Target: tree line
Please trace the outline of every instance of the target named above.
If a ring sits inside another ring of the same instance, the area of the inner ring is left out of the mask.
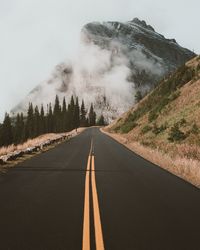
[[[64,97],[61,105],[58,96],[56,96],[54,105],[52,108],[52,104],[47,105],[47,111],[45,112],[42,104],[40,108],[36,105],[34,107],[32,103],[30,103],[27,111],[27,115],[22,114],[24,113],[19,113],[12,119],[7,112],[4,119],[3,124],[0,124],[0,146],[7,146],[13,144],[17,145],[26,141],[33,138],[46,133],[61,133],[70,131],[79,127],[88,127],[97,125],[101,126],[105,126],[105,121],[103,115],[102,115],[97,119],[93,104],[90,105],[89,111],[87,111],[85,107],[84,101],[83,99],[80,106],[78,97],[71,96],[71,100],[68,104],[68,106]]]

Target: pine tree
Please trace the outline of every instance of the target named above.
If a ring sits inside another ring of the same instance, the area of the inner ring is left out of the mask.
[[[95,126],[96,122],[96,113],[94,111],[93,104],[91,104],[89,114],[89,126]]]
[[[67,117],[67,109],[65,97],[63,98],[62,111],[62,132],[66,132],[68,130],[67,126],[68,128]]]
[[[53,114],[54,122],[54,132],[59,133],[61,130],[62,125],[61,116],[61,109],[59,99],[57,95],[56,96],[54,108]]]
[[[48,107],[47,119],[46,117],[47,121],[47,132],[54,132],[54,121],[52,107],[51,102]]]
[[[18,112],[17,116],[16,121],[14,128],[14,133],[13,131],[14,139],[15,140],[13,140],[15,144],[18,144],[20,141],[19,134],[20,136],[20,116]]]
[[[71,98],[70,103],[68,106],[68,121],[69,129],[70,131],[74,129],[75,127],[75,118],[74,120],[75,116],[75,107],[74,98],[72,94]]]
[[[16,145],[22,143],[24,140],[24,122],[23,113],[19,114],[18,112],[17,116],[16,121],[14,128],[14,142]]]
[[[3,125],[1,123],[0,126],[0,147],[3,146],[3,127],[2,129]]]
[[[87,116],[86,121],[86,123],[85,127],[89,127],[89,118]]]
[[[25,129],[25,139],[32,138],[34,137],[34,114],[33,107],[32,103],[29,103],[29,106],[27,114],[27,119]]]
[[[24,117],[23,113],[21,113],[20,118],[21,130],[20,128],[21,132],[20,130],[21,138],[21,143],[25,141],[25,124]]]
[[[1,141],[2,139],[2,145],[5,146],[11,145],[13,142],[13,129],[11,124],[11,120],[9,114],[6,113],[5,116],[2,127],[2,136]]]
[[[80,110],[78,97],[76,97],[76,102],[74,110],[74,126],[77,130],[78,127],[80,127]]]
[[[104,116],[102,115],[101,115],[98,120],[97,123],[98,126],[105,126],[106,123],[105,122]]]
[[[33,136],[33,138],[38,136],[40,133],[40,115],[39,110],[37,105],[34,110],[33,120],[33,124],[34,130],[32,138]]]
[[[82,127],[86,127],[87,123],[86,125],[86,113],[87,113],[85,109],[85,105],[83,99],[82,101],[80,115],[80,126]]]
[[[40,113],[39,118],[39,134],[43,134],[46,133],[46,129],[45,118],[45,114],[43,105],[41,105]]]

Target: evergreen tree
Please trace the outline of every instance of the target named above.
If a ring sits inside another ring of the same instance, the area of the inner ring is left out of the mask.
[[[54,132],[54,121],[52,108],[51,103],[50,103],[48,107],[47,120],[47,132]]]
[[[20,120],[21,126],[21,142],[24,142],[25,138],[25,126],[24,117],[23,113],[21,113],[20,118],[21,122]]]
[[[3,146],[3,128],[2,130],[3,125],[1,123],[0,126],[0,147]]]
[[[33,121],[33,125],[34,129],[33,136],[34,137],[38,136],[40,133],[40,115],[39,110],[37,105],[34,110]]]
[[[102,115],[101,115],[98,120],[97,123],[98,126],[105,126],[106,123],[105,122],[104,116]]]
[[[65,97],[63,98],[62,111],[62,132],[64,132],[68,130],[67,114],[67,109]]]
[[[18,112],[17,116],[16,121],[14,128],[14,142],[16,145],[22,143],[24,140],[24,122],[23,113],[19,114]]]
[[[2,127],[2,133],[1,137],[2,142],[1,142],[3,146],[7,146],[12,144],[13,142],[13,129],[11,124],[11,120],[9,114],[6,113],[5,116]]]
[[[53,114],[54,122],[54,132],[59,133],[61,130],[62,125],[61,116],[61,109],[58,96],[56,95],[55,103],[54,108]]]
[[[93,104],[91,104],[89,114],[89,126],[95,126],[96,124],[96,113],[94,111]]]
[[[45,121],[45,114],[43,105],[41,105],[40,113],[39,122],[39,134],[43,134],[47,132],[46,130]]]
[[[85,105],[83,99],[82,101],[80,113],[80,126],[82,127],[86,127],[87,123],[86,125],[86,113],[87,113],[85,109]]]
[[[76,128],[80,127],[80,110],[78,97],[76,97],[76,102],[74,110],[74,127]]]
[[[86,127],[89,127],[89,118],[87,116],[86,121]]]
[[[75,127],[75,107],[74,98],[72,94],[71,98],[70,103],[68,106],[68,120],[69,130],[73,130]]]
[[[29,106],[27,114],[27,119],[25,129],[25,139],[32,138],[34,137],[34,114],[33,107],[32,103],[29,103]]]

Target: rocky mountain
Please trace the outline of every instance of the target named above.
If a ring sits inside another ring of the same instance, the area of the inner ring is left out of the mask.
[[[62,63],[57,66],[48,80],[40,84],[18,105],[12,111],[13,114],[26,109],[29,102],[36,104],[46,104],[53,102],[56,94],[61,98],[65,96],[68,100],[72,94],[84,99],[87,107],[93,102],[98,114],[103,113],[109,121],[113,119],[130,108],[135,103],[135,93],[139,90],[142,96],[148,92],[156,85],[159,80],[175,70],[180,66],[196,55],[189,50],[181,47],[174,39],[167,39],[162,35],[156,32],[153,27],[136,18],[131,21],[123,23],[121,22],[109,22],[99,23],[97,22],[86,24],[81,31],[81,39],[80,50],[77,57],[69,62]]]
[[[189,50],[178,45],[175,39],[167,39],[162,35],[156,32],[152,26],[147,25],[145,21],[140,21],[137,17],[131,21],[126,23],[115,22],[95,23],[88,23],[83,29],[84,41],[90,43],[92,42],[103,49],[111,50],[115,53],[122,53],[128,60],[128,65],[132,71],[132,80],[138,85],[143,84],[149,85],[154,83],[160,73],[161,74],[172,72],[178,67],[196,55]],[[140,73],[145,74],[147,78],[146,80],[144,76],[140,79]],[[154,65],[158,69],[153,69]]]

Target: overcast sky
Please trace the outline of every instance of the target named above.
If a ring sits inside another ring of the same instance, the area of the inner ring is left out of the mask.
[[[181,0],[170,0],[166,1],[158,0],[58,0],[0,0],[0,118],[24,97],[28,92],[40,82],[48,77],[55,65],[72,56],[75,52],[78,45],[80,31],[82,26],[86,23],[92,21],[107,21],[111,20],[122,21],[127,21],[137,17],[145,20],[157,30],[168,38],[174,38],[183,46],[200,53],[200,31],[199,33],[200,21],[199,16],[200,4],[200,0],[191,0],[186,2]]]

